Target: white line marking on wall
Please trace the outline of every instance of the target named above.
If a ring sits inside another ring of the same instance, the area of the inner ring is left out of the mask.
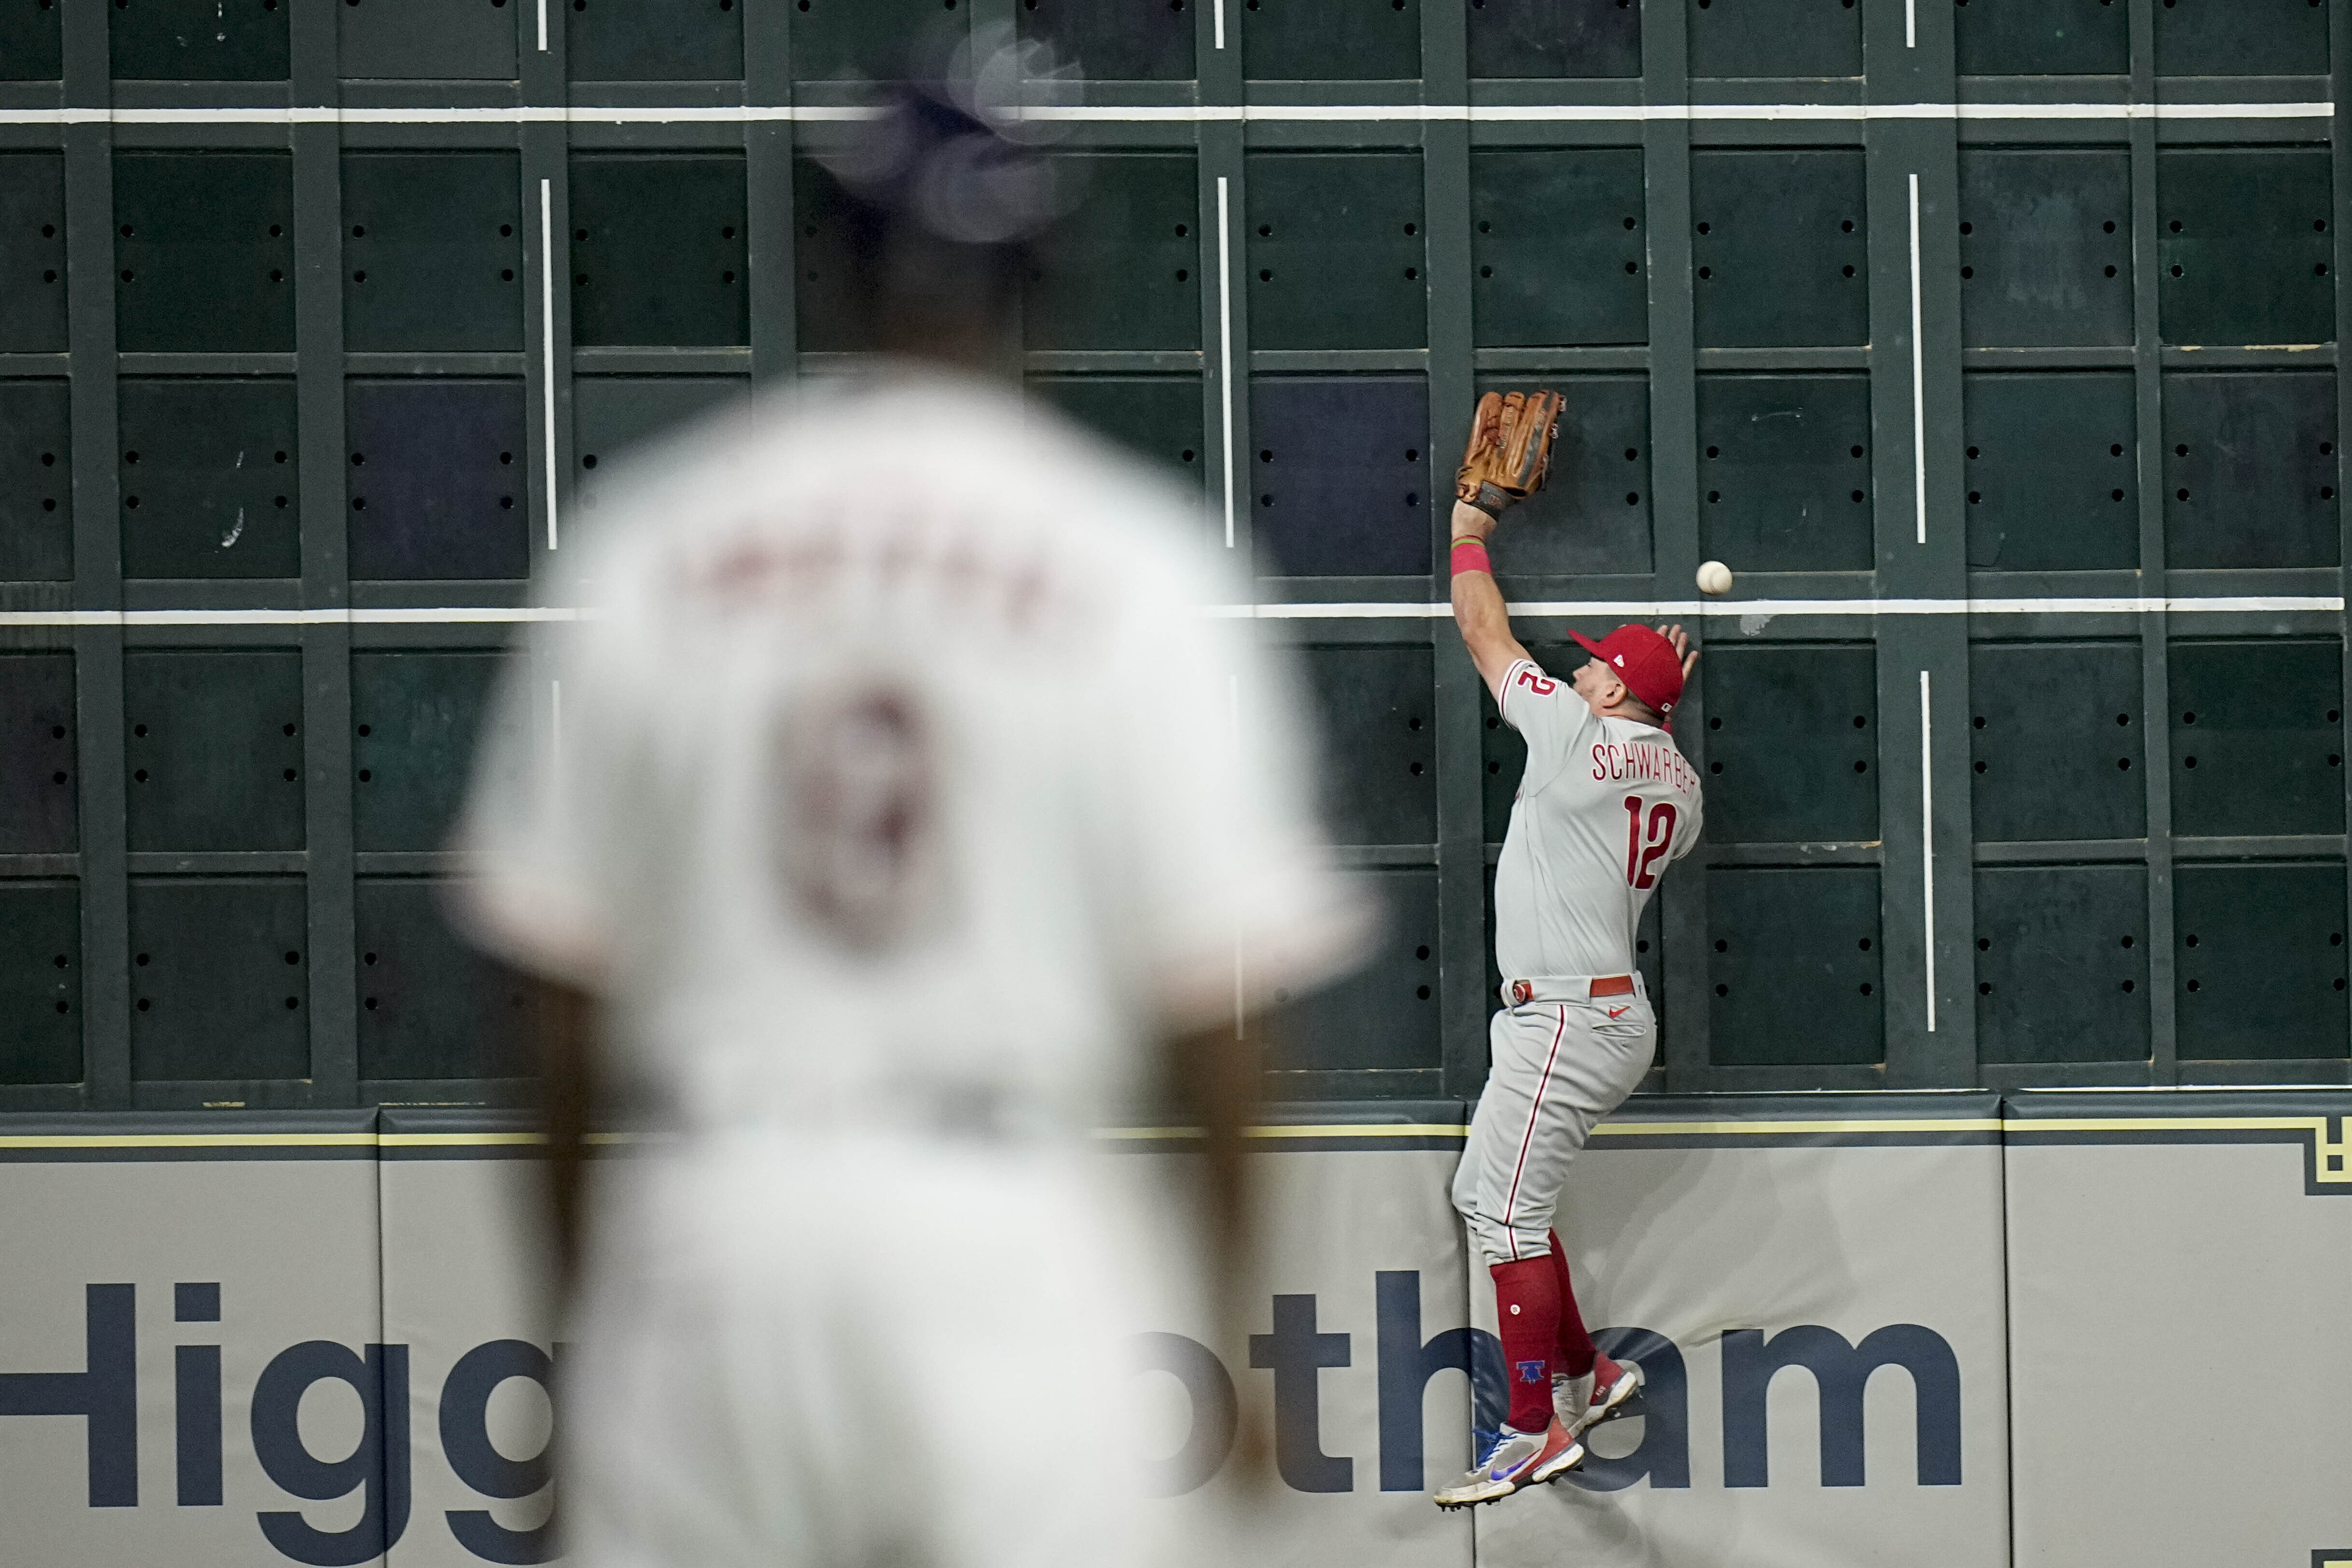
[[[1610,621],[1634,619],[1755,619],[1761,622],[1786,616],[1864,618],[1919,615],[2126,615],[2150,613],[2300,613],[2340,615],[2346,607],[2341,596],[2210,596],[2173,598],[1890,599],[1713,601],[1564,601],[1512,602],[1506,608],[1515,617]],[[163,627],[524,623],[595,619],[601,612],[593,608],[553,606],[439,606],[341,609],[179,610],[70,610],[0,612],[0,627]],[[1375,621],[1450,619],[1453,608],[1446,602],[1349,602],[1211,605],[1203,612],[1219,619]]]
[[[1927,1031],[1933,1034],[1937,1028],[1937,1012],[1934,883],[1934,832],[1932,801],[1932,727],[1929,671],[1922,669],[1919,675],[1920,694],[1923,848],[1923,893],[1927,1000]]]
[[[1919,599],[1621,601],[1513,601],[1506,607],[1512,616],[1587,619],[1696,618],[1767,622],[1783,616],[1865,617],[1911,615],[2118,615],[2157,612],[2342,612],[2342,596],[2211,596],[2175,598]],[[1278,620],[1404,620],[1449,618],[1453,608],[1445,602],[1264,603],[1211,607],[1212,615]]]
[[[596,620],[601,612],[568,607],[461,606],[366,609],[84,611],[0,612],[0,627],[186,627],[396,624],[486,624]]]
[[[1906,48],[1916,47],[1916,0],[1906,0]]]
[[[1217,220],[1220,383],[1224,508],[1223,522],[1225,549],[1235,548],[1233,369],[1234,355],[1230,266],[1229,176],[1217,178]]]
[[[558,549],[558,505],[556,477],[555,371],[555,339],[552,306],[551,197],[551,180],[544,178],[540,181],[541,246],[541,284],[544,470],[548,549],[551,552]]]
[[[537,49],[543,52],[549,49],[547,17],[547,0],[538,0],[537,10]]]
[[[1226,48],[1225,31],[1225,0],[1214,0],[1214,47],[1219,50]]]
[[[1916,172],[1908,175],[1911,345],[1914,426],[1914,472],[1916,515],[1916,544],[1927,543],[1927,501],[1924,436],[1924,348],[1922,340],[1921,277],[1918,176]]]
[[[1398,105],[1027,106],[1022,119],[1119,123],[1251,121],[1421,121],[1629,123],[1689,121],[1862,122],[1882,120],[2303,120],[2333,118],[2330,101],[2239,103],[2087,104],[2000,103],[1628,105]],[[0,109],[0,124],[187,124],[734,123],[855,121],[877,112],[861,107],[784,106],[336,108]]]

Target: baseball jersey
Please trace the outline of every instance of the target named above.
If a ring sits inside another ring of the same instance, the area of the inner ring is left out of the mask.
[[[1500,713],[1527,743],[1527,762],[1495,875],[1496,948],[1498,970],[1506,979],[1630,974],[1634,969],[1635,928],[1663,872],[1697,841],[1703,823],[1699,778],[1664,729],[1625,719],[1598,717],[1565,678],[1549,675],[1530,659],[1514,662],[1501,684]]]
[[[1245,597],[1205,552],[1199,501],[1009,391],[905,370],[730,417],[670,444],[604,489],[587,559],[587,611],[539,627],[530,658],[512,665],[460,837],[485,866],[467,895],[473,928],[513,961],[593,989],[610,1009],[615,1074],[652,1090],[685,1130],[1086,1129],[1128,1099],[1152,1033],[1229,1019],[1263,991],[1311,985],[1352,960],[1363,923],[1309,809],[1299,716],[1285,675],[1244,622],[1205,611]]]

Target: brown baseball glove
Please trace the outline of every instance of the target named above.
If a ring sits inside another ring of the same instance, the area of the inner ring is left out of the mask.
[[[1480,400],[1456,486],[1457,498],[1496,518],[1510,507],[1540,488],[1547,476],[1552,444],[1558,434],[1557,418],[1565,400],[1554,392],[1543,391],[1533,392],[1486,393]]]

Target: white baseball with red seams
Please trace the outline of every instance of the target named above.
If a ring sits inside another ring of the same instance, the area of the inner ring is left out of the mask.
[[[1500,714],[1526,740],[1527,762],[1495,878],[1496,949],[1507,1006],[1490,1023],[1490,1073],[1454,1184],[1453,1198],[1490,1265],[1544,1255],[1561,1181],[1593,1125],[1622,1102],[1649,1069],[1656,1045],[1655,1015],[1635,966],[1635,930],[1665,868],[1696,843],[1704,820],[1700,780],[1665,730],[1627,719],[1597,716],[1566,680],[1520,659],[1502,679]],[[1591,979],[1631,976],[1633,988],[1593,998]]]

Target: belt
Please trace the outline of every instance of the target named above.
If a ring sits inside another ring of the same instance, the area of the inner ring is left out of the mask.
[[[1504,982],[1500,991],[1507,1005],[1516,1007],[1538,1001],[1575,1001],[1633,994],[1639,989],[1635,977],[1631,975],[1511,979]]]

